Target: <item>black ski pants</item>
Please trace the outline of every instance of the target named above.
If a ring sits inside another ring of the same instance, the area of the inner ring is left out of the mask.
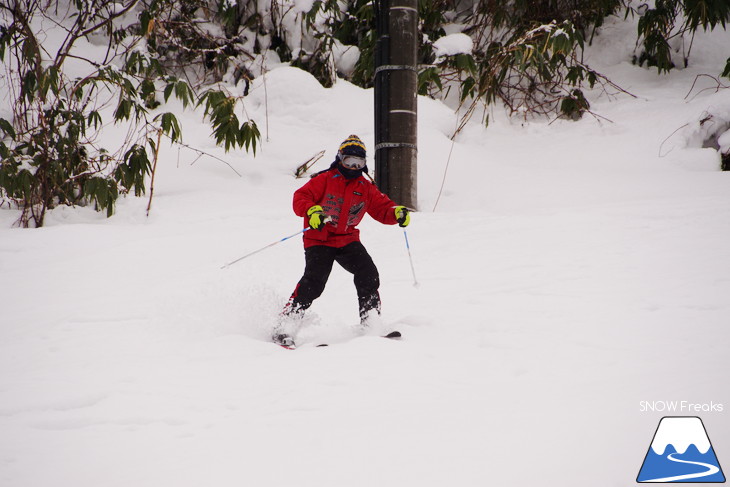
[[[380,299],[378,291],[380,283],[378,271],[371,257],[361,242],[357,241],[340,248],[320,245],[305,248],[305,271],[289,301],[285,310],[285,314],[302,312],[311,306],[312,302],[322,294],[332,269],[335,261],[353,276],[357,293],[360,317],[365,318],[371,309],[380,312]]]

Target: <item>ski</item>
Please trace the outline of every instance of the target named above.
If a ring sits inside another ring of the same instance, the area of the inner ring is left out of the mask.
[[[295,350],[297,347],[294,341],[290,336],[286,335],[279,335],[273,338],[274,343],[285,349],[290,350]],[[396,330],[382,336],[382,338],[393,339],[398,339],[402,338],[402,333]],[[326,347],[330,345],[327,343],[322,343],[315,346],[316,347]]]

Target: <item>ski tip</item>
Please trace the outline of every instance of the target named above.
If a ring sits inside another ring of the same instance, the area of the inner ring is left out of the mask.
[[[284,334],[279,334],[272,337],[272,341],[276,344],[285,349],[294,350],[296,347],[294,340],[288,335]]]
[[[383,337],[393,339],[402,337],[402,335],[400,331],[392,331]]]

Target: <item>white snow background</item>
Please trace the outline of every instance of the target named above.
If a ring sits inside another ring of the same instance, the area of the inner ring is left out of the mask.
[[[585,60],[637,97],[588,92],[593,110],[606,119],[522,121],[492,109],[488,129],[477,116],[451,143],[458,116],[441,101],[419,99],[418,210],[407,230],[419,287],[414,286],[402,229],[366,219],[361,226],[363,241],[381,271],[384,329],[398,328],[405,335],[401,341],[352,336],[349,328],[357,322],[356,298],[350,275],[336,266],[325,293],[314,305],[295,352],[267,342],[271,324],[304,270],[301,238],[293,238],[223,270],[222,265],[301,229],[301,221],[291,210],[292,192],[306,181],[292,177],[297,166],[322,149],[327,151],[314,170],[326,169],[342,139],[358,133],[373,154],[373,93],[343,81],[326,90],[302,70],[281,66],[256,79],[245,102],[247,113],[259,123],[264,139],[257,156],[217,149],[199,116],[171,103],[161,109],[175,111],[183,123],[184,142],[221,157],[230,164],[165,145],[157,172],[151,216],[145,217],[147,198],[123,198],[111,219],[88,208],[57,208],[40,230],[11,228],[19,213],[3,208],[0,222],[0,485],[9,487],[446,486],[623,486],[633,484],[660,418],[670,412],[641,412],[641,401],[675,400],[723,406],[723,411],[677,410],[674,415],[701,415],[721,464],[730,466],[730,352],[730,173],[719,171],[719,152],[701,145],[710,128],[698,122],[710,113],[716,123],[730,120],[730,89],[716,90],[706,74],[717,76],[730,52],[730,33],[697,34],[689,67],[664,76],[629,63],[635,40],[635,24],[608,21]],[[109,142],[125,133],[119,128],[106,130]],[[434,210],[445,173],[444,192]]]

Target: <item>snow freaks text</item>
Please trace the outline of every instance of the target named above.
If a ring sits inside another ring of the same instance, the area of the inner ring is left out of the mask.
[[[679,400],[668,401],[664,400],[654,401],[645,401],[643,400],[639,402],[639,408],[640,412],[658,412],[681,413],[719,412],[724,412],[724,405],[721,403],[716,403],[712,401],[708,403],[699,403],[683,400]]]

